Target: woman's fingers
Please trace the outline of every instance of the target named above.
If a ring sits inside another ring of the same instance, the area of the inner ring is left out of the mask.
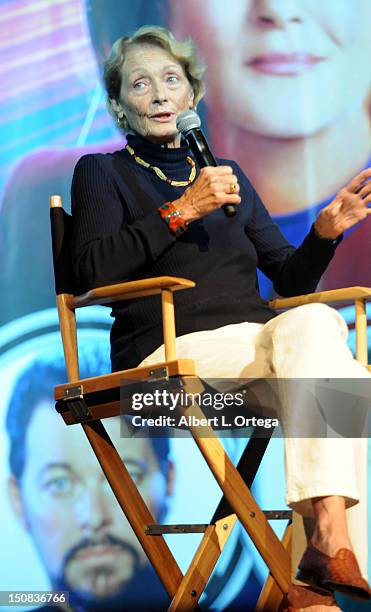
[[[366,215],[370,215],[371,213],[371,194],[364,199],[364,204],[365,202],[366,210],[365,208]]]
[[[211,213],[225,204],[230,204],[237,205],[241,202],[241,198],[239,194],[240,188],[237,177],[230,166],[220,166],[216,167],[208,167],[202,168],[200,173],[194,183],[187,188],[182,196],[177,201],[183,212],[183,215],[188,222],[201,218]]]
[[[216,183],[224,183],[229,185],[234,184],[238,184],[238,180],[231,167],[229,166],[221,166],[213,167],[209,166],[201,169],[199,177],[196,181],[205,182],[209,184]]]
[[[324,237],[333,238],[354,225],[371,213],[371,208],[369,208],[371,201],[371,168],[368,168],[359,174],[344,188],[338,192],[333,201],[319,212],[316,222],[316,228],[319,234]]]
[[[367,189],[363,193],[361,197],[361,193],[356,194],[352,193],[348,193],[343,197],[343,201],[340,209],[338,214],[350,215],[354,215],[360,219],[365,217],[368,213],[367,212],[367,208],[370,203],[371,199],[371,189]]]
[[[333,216],[347,211],[353,209],[365,208],[369,202],[369,198],[371,194],[371,180],[364,181],[365,171],[359,175],[346,187],[339,191],[339,192],[331,203],[326,208],[330,210]],[[371,173],[371,169],[368,169],[367,174]]]
[[[238,178],[233,175],[231,175],[229,179],[222,177],[222,180],[218,181],[215,185],[216,186],[226,194],[239,194],[240,190],[240,187],[237,179]]]
[[[367,196],[371,194],[371,181],[369,181],[362,187],[361,187],[357,193],[362,199],[367,198]]]
[[[364,170],[351,180],[349,184],[345,187],[346,190],[352,192],[352,193],[356,193],[361,189],[362,189],[363,184],[370,179],[371,179],[371,168],[367,168]]]
[[[240,201],[234,197],[230,200],[230,196],[238,196],[240,189],[237,176],[232,173],[232,168],[225,166],[221,166],[217,167],[208,167],[202,169],[200,175],[191,188],[196,192],[199,191],[206,196],[217,197],[222,193],[223,197],[227,197],[226,203],[234,203]]]
[[[212,205],[213,200],[215,203],[215,208],[219,207],[226,203],[233,204],[239,204],[241,200],[239,193],[239,188],[237,188],[236,192],[232,192],[229,190],[229,186],[223,183],[214,184],[212,192],[206,195],[206,200]]]
[[[206,166],[202,168],[200,172],[202,173],[206,173],[211,172],[209,173],[228,174],[233,174],[233,170],[231,166],[227,165],[219,165],[217,166]]]
[[[343,224],[343,231],[348,228],[365,218],[367,215],[366,201],[361,199],[357,195],[353,194],[348,194],[348,197],[344,199],[343,203],[336,218],[337,223]]]
[[[200,177],[216,177],[214,176],[222,177],[226,176],[227,177],[233,175],[233,170],[231,166],[205,166],[207,167],[203,167],[200,171]]]
[[[223,204],[240,204],[241,200],[241,197],[237,194],[232,194],[224,192],[220,194],[219,203],[222,207]]]

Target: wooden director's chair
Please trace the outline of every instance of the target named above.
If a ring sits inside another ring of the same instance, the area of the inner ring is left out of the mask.
[[[63,210],[60,196],[51,196],[51,220],[53,255],[58,311],[69,383],[55,387],[56,407],[67,425],[81,424],[115,496],[170,598],[169,611],[190,611],[198,608],[198,601],[237,519],[241,522],[269,569],[269,575],[260,595],[256,608],[257,612],[273,612],[277,610],[291,583],[290,551],[291,547],[291,511],[262,511],[249,491],[270,439],[259,437],[254,431],[237,466],[233,465],[218,438],[211,429],[205,438],[205,428],[189,427],[190,432],[220,487],[223,495],[209,525],[158,525],[152,516],[103,425],[102,419],[120,415],[120,388],[124,379],[143,381],[181,379],[187,391],[196,392],[202,388],[193,359],[176,359],[173,292],[194,287],[194,282],[182,278],[168,277],[151,278],[96,288],[82,295],[74,295],[69,251],[70,215]],[[86,306],[112,303],[157,294],[161,294],[165,356],[165,362],[85,379],[79,378],[75,309]],[[355,301],[356,315],[356,345],[357,359],[367,367],[367,339],[366,299],[371,297],[371,289],[359,287],[315,293],[297,297],[273,300],[272,307],[281,309],[313,302],[340,302]],[[168,533],[193,533],[205,533],[184,577],[162,535]],[[279,540],[268,521],[274,518],[289,520],[283,539]],[[186,415],[204,416],[201,409],[195,405],[182,409]]]

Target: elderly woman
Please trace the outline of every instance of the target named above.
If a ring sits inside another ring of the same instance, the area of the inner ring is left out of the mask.
[[[256,284],[257,266],[269,276],[280,294],[286,296],[313,291],[335,251],[343,231],[365,217],[367,204],[371,199],[370,169],[355,177],[319,215],[300,248],[291,247],[270,218],[256,191],[235,162],[220,162],[221,166],[199,169],[176,129],[177,115],[196,106],[204,92],[203,67],[191,40],[178,41],[164,28],[143,27],[130,38],[117,40],[105,67],[105,79],[110,109],[127,135],[127,147],[114,153],[83,156],[76,166],[72,187],[72,205],[74,222],[73,257],[78,291],[109,283],[168,274],[195,279],[196,289],[176,294],[178,325],[177,355],[194,357],[200,377],[332,377],[361,378],[370,376],[353,358],[346,345],[346,325],[336,311],[324,305],[306,305],[278,316],[259,295]],[[366,457],[365,440],[308,438],[286,438],[287,503],[299,513],[316,518],[314,534],[300,564],[300,570],[328,590],[327,596],[305,587],[292,587],[286,604],[294,609],[320,610],[323,605],[338,611],[332,589],[367,598],[371,595],[367,582],[366,521],[350,540],[345,511],[360,501]],[[160,311],[155,297],[114,306],[111,349],[113,371],[163,359]],[[287,437],[297,431],[294,397],[287,397],[280,415]],[[227,203],[238,205],[236,217],[227,219],[220,207]],[[352,551],[353,545],[361,570]]]

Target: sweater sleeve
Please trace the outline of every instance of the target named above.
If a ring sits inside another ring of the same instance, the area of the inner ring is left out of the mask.
[[[107,171],[99,161],[96,155],[86,155],[81,158],[75,167],[71,190],[71,198],[73,223],[71,251],[76,284],[79,292],[107,284],[112,284],[127,280],[139,273],[141,268],[154,261],[175,242],[176,238],[170,232],[156,210],[151,211],[132,222],[127,222],[125,216],[127,212],[124,199]]]
[[[328,240],[317,237],[312,226],[308,234],[300,246],[296,248],[285,239],[278,226],[272,219],[260,198],[241,170],[239,169],[238,175],[241,183],[242,191],[247,190],[249,194],[249,199],[252,204],[252,208],[247,225],[245,229],[246,233],[255,246],[258,257],[258,266],[262,271],[273,283],[275,291],[280,295],[286,297],[314,292],[323,274],[334,255],[337,245],[342,241],[342,235],[335,240]]]

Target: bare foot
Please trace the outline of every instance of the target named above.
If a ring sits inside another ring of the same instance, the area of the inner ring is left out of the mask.
[[[313,508],[316,519],[316,525],[311,540],[311,542],[317,549],[331,557],[335,556],[339,549],[344,548],[348,549],[354,552],[352,546],[349,536],[347,526],[345,510],[345,501],[343,497],[337,496],[331,496],[327,497],[317,498],[312,499]]]
[[[325,528],[321,528],[317,526],[314,531],[311,540],[312,545],[322,552],[331,557],[335,556],[339,549],[344,548],[348,549],[354,552],[348,534],[336,529],[332,529],[331,527]]]

